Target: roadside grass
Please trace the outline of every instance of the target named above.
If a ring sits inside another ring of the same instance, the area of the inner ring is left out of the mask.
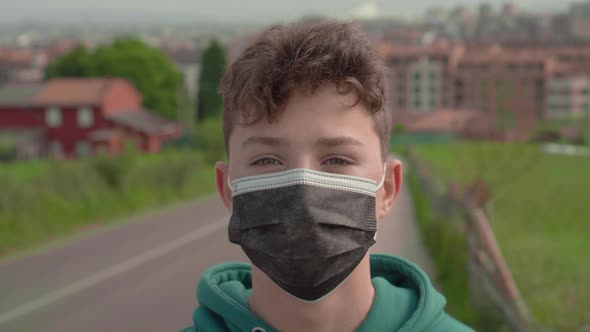
[[[204,162],[199,152],[192,150],[169,150],[153,155],[140,155],[132,153],[114,157],[99,157],[83,160],[54,161],[48,160],[6,164],[0,166],[0,256],[24,250],[73,233],[90,225],[102,225],[111,223],[122,217],[132,215],[142,211],[196,198],[214,191],[215,183],[212,167]]]
[[[466,239],[459,229],[448,221],[442,219],[434,213],[428,198],[420,189],[415,174],[406,168],[406,183],[409,187],[415,208],[415,214],[418,225],[424,238],[425,243],[429,250],[436,265],[436,283],[442,287],[442,292],[448,301],[445,309],[451,316],[468,325],[479,330],[483,327],[481,313],[468,303],[470,298],[469,292],[467,268],[468,252]]]
[[[491,185],[492,195],[492,217],[491,224],[499,244],[525,301],[535,318],[544,326],[554,331],[578,331],[590,328],[590,260],[586,257],[590,250],[590,157],[571,157],[543,154],[538,146],[522,144],[471,143],[445,144],[416,146],[415,151],[418,157],[429,165],[443,181],[457,180],[466,183],[472,181],[474,175],[479,175]]]

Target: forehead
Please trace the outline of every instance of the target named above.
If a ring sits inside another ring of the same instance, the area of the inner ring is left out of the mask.
[[[302,142],[327,136],[350,136],[368,143],[379,140],[374,126],[374,122],[366,107],[361,103],[354,105],[357,96],[353,93],[344,95],[337,91],[335,85],[325,85],[310,93],[300,90],[295,90],[277,117],[271,122],[264,118],[249,126],[235,125],[230,140],[230,145],[240,144],[252,136],[279,136],[292,141]]]

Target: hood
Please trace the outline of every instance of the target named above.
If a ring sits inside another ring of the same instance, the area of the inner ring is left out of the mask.
[[[446,314],[443,310],[446,303],[445,298],[433,288],[430,281],[424,272],[415,265],[402,258],[381,254],[372,254],[370,259],[372,283],[375,289],[375,298],[368,314],[357,331],[361,332],[388,331],[473,331]],[[252,314],[247,305],[247,299],[251,292],[251,274],[250,265],[245,263],[226,263],[208,269],[202,276],[197,289],[197,298],[201,306],[193,314],[194,326],[184,331],[277,331]]]

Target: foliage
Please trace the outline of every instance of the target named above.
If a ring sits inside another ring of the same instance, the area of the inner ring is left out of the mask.
[[[197,113],[199,122],[204,120],[210,117],[214,117],[222,109],[223,103],[221,96],[218,91],[220,83],[226,67],[226,56],[224,48],[217,40],[213,39],[207,48],[202,53],[200,62],[202,69],[199,80],[199,90],[197,98]]]
[[[95,64],[92,53],[89,52],[86,47],[81,46],[59,57],[47,66],[45,74],[46,78],[63,77],[91,77],[97,75]]]
[[[7,143],[0,141],[0,158],[2,158],[2,156],[6,155],[14,151],[15,149],[15,148],[14,144]]]
[[[548,129],[541,129],[536,132],[533,136],[531,140],[533,142],[551,142],[556,143],[561,141],[561,135],[558,130]]]
[[[194,136],[194,140],[196,141],[197,147],[201,152],[206,163],[211,164],[225,159],[225,150],[224,139],[222,129],[222,117],[219,112],[217,116],[209,118],[198,124]]]
[[[160,154],[136,156],[125,155],[113,157],[101,156],[95,159],[60,161],[52,160],[0,165],[0,182],[2,186],[0,193],[0,254],[18,250],[74,232],[86,224],[107,224],[116,217],[130,214],[147,208],[160,206],[174,201],[190,199],[214,190],[214,181],[209,167],[205,166],[199,154],[194,151],[166,151]]]
[[[91,165],[96,173],[97,173],[106,185],[113,190],[117,191],[122,190],[123,180],[127,175],[126,173],[133,167],[139,156],[136,145],[126,141],[125,149],[125,153],[119,155],[111,156],[107,154],[101,154],[99,155],[91,161]]]
[[[590,324],[590,315],[588,309],[590,305],[590,261],[584,258],[582,253],[590,252],[590,246],[586,236],[590,233],[590,207],[588,199],[590,156],[567,157],[543,154],[537,146],[531,145],[512,146],[503,144],[477,143],[462,143],[453,145],[420,146],[416,148],[417,156],[433,167],[445,182],[455,179],[468,184],[471,174],[481,169],[480,177],[489,182],[494,190],[492,226],[500,246],[525,301],[535,317],[545,326],[555,331],[577,331]],[[529,166],[526,160],[514,158],[512,167],[527,171],[503,181],[508,163],[496,163],[504,157],[503,149],[518,150],[534,156],[535,163]],[[451,151],[460,151],[464,158],[459,161]],[[484,161],[492,166],[482,169],[477,165]]]
[[[111,44],[98,47],[94,52],[87,51],[84,47],[80,47],[59,57],[47,67],[46,78],[63,77],[120,77],[129,80],[143,95],[144,106],[166,118],[176,120],[178,92],[181,84],[181,75],[173,64],[162,51],[148,46],[139,40],[132,38],[122,38],[115,41]]]
[[[440,288],[447,301],[446,311],[452,316],[478,331],[504,331],[502,324],[492,311],[473,306],[471,301],[473,297],[468,286],[470,281],[467,269],[468,263],[468,245],[466,236],[462,227],[462,217],[458,208],[447,206],[450,201],[439,202],[447,211],[443,214],[435,208],[436,204],[430,200],[430,196],[421,187],[420,182],[413,163],[405,167],[405,182],[408,186],[414,204],[415,218],[426,245],[436,265],[436,277],[433,281],[436,286]],[[396,152],[406,157],[409,162],[409,147],[399,147]]]
[[[405,124],[400,123],[396,123],[394,127],[393,134],[396,135],[402,134],[406,133],[406,129],[404,125]]]

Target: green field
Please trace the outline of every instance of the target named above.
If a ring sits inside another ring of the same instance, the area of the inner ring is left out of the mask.
[[[89,225],[100,225],[112,223],[120,218],[177,202],[189,200],[214,191],[215,185],[212,166],[204,161],[199,152],[192,150],[179,151],[171,150],[156,155],[142,155],[131,153],[115,157],[102,157],[86,160],[52,161],[36,161],[0,164],[0,256],[13,253],[57,239],[85,228]]]
[[[547,328],[557,331],[580,331],[590,328],[590,230],[590,157],[570,157],[542,154],[538,146],[488,143],[455,143],[453,144],[423,145],[415,148],[417,156],[428,164],[444,181],[457,180],[464,182],[472,181],[479,175],[488,181],[492,188],[493,215],[491,223],[504,255],[525,301],[535,318]]]

